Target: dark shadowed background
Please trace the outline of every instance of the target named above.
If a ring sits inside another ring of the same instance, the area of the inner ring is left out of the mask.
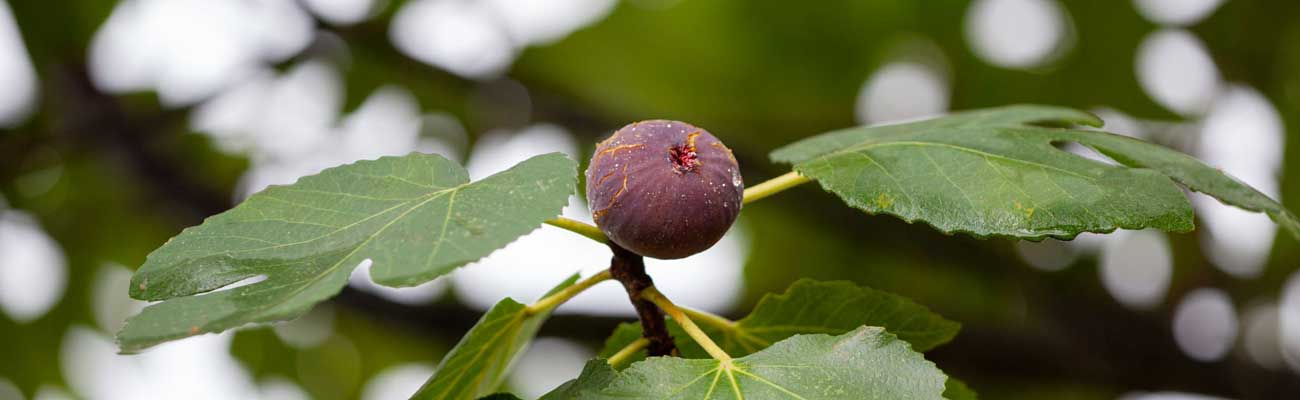
[[[111,335],[144,304],[126,296],[131,271],[165,239],[265,187],[350,161],[415,151],[438,153],[465,163],[477,179],[535,154],[561,150],[585,162],[597,141],[628,122],[659,117],[688,121],[711,131],[734,149],[750,185],[786,172],[765,155],[785,143],[836,128],[903,121],[963,109],[1027,102],[1064,105],[1092,111],[1106,120],[1106,130],[1151,140],[1195,155],[1300,211],[1300,25],[1300,2],[1285,0],[880,0],[810,2],[729,0],[0,0],[0,399],[284,398],[403,398],[429,377],[440,358],[492,303],[505,295],[529,301],[570,273],[607,267],[607,249],[558,228],[545,227],[480,262],[421,287],[400,290],[374,286],[363,269],[339,298],[293,322],[183,340],[134,356],[118,356]],[[747,207],[733,231],[715,249],[681,261],[650,261],[650,273],[678,303],[740,316],[763,294],[782,290],[799,277],[848,280],[905,295],[965,325],[958,338],[927,356],[989,399],[1122,399],[1296,398],[1300,391],[1300,246],[1267,220],[1192,193],[1199,230],[1188,235],[1135,230],[1037,244],[942,235],[928,227],[851,210],[830,195],[807,185]],[[517,365],[506,389],[535,397],[576,374],[616,323],[634,318],[621,289],[611,283],[561,308]],[[564,215],[590,221],[584,200],[575,195]]]

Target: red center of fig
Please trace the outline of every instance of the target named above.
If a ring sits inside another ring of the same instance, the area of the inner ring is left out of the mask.
[[[669,148],[669,157],[673,165],[675,171],[679,173],[695,171],[701,163],[694,148],[688,144],[679,144]]]

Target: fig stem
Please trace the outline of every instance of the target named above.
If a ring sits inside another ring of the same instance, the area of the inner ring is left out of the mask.
[[[743,193],[743,199],[742,204],[747,204],[767,197],[798,185],[811,181],[811,179],[804,176],[795,171],[790,172],[763,182],[748,188]]]
[[[563,217],[558,217],[545,221],[545,223],[554,226],[568,230],[582,235],[600,243],[607,243],[607,238],[601,230],[595,226],[586,223],[581,221]]]
[[[682,309],[678,307],[652,286],[643,291],[643,295],[669,315],[675,322],[713,358],[718,360],[727,365],[731,364],[732,358],[692,321]]]
[[[607,269],[582,280],[551,295],[541,299],[525,308],[525,315],[534,315],[539,313],[548,311],[566,302],[584,291],[601,282],[611,279],[612,273]]]
[[[610,366],[616,367],[624,363],[639,351],[646,348],[650,342],[647,338],[642,337],[630,343],[606,360]]]
[[[652,356],[666,356],[675,355],[676,349],[672,336],[668,332],[663,311],[654,303],[644,296],[645,291],[653,288],[653,280],[645,273],[644,258],[610,241],[608,245],[613,252],[610,271],[614,279],[623,284],[631,302],[636,310],[642,326],[642,335],[647,341],[647,355]]]

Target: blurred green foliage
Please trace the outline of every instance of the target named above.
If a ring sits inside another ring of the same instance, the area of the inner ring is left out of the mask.
[[[962,28],[968,1],[851,1],[802,4],[780,1],[683,1],[667,9],[644,8],[624,1],[606,18],[553,44],[528,48],[506,75],[528,87],[533,100],[531,120],[566,125],[586,144],[631,120],[669,118],[690,121],[724,138],[740,160],[749,183],[786,173],[786,167],[766,161],[768,151],[808,135],[854,125],[853,106],[859,87],[876,68],[899,57],[943,60],[951,86],[951,110],[1030,102],[1083,108],[1108,107],[1147,119],[1173,122],[1178,118],[1145,95],[1134,74],[1134,55],[1143,36],[1160,28],[1137,13],[1130,0],[1061,1],[1073,23],[1073,47],[1049,65],[1026,71],[988,65],[971,51]],[[844,279],[906,296],[963,325],[960,336],[927,356],[989,399],[1109,399],[1131,390],[1177,390],[1240,398],[1276,398],[1300,386],[1294,373],[1257,367],[1237,349],[1223,361],[1202,364],[1181,355],[1170,334],[1172,309],[1184,292],[1201,287],[1223,287],[1239,306],[1277,298],[1282,284],[1296,269],[1300,244],[1280,236],[1262,276],[1242,281],[1217,270],[1204,258],[1196,234],[1170,235],[1175,269],[1170,289],[1159,306],[1142,312],[1124,308],[1101,287],[1093,257],[1084,257],[1063,272],[1040,272],[1024,264],[1011,241],[948,236],[886,216],[867,216],[808,186],[748,207],[741,217],[751,243],[740,310],[748,310],[763,293],[780,292],[798,278]],[[84,75],[90,38],[112,10],[113,2],[9,0],[42,85],[39,109],[24,125],[0,133],[0,191],[11,207],[32,213],[66,253],[70,270],[66,295],[48,315],[25,325],[0,317],[0,374],[30,394],[43,384],[65,385],[58,358],[64,334],[71,325],[95,326],[91,294],[99,267],[109,262],[136,268],[146,254],[183,229],[230,205],[234,187],[248,161],[218,152],[203,135],[187,131],[185,109],[163,109],[151,93],[111,97],[88,90]],[[336,335],[317,348],[297,349],[284,344],[267,328],[238,333],[231,351],[260,379],[277,376],[294,380],[318,398],[356,398],[364,381],[389,365],[414,361],[434,364],[469,326],[462,323],[396,321],[365,308],[337,306]],[[1204,41],[1225,81],[1256,87],[1280,112],[1288,133],[1280,196],[1291,211],[1300,206],[1300,84],[1300,2],[1229,0],[1207,19],[1189,29]],[[414,93],[424,111],[447,111],[461,120],[472,136],[511,122],[494,120],[491,105],[471,99],[481,85],[402,56],[388,41],[387,23],[405,1],[394,0],[373,19],[348,28],[318,27],[343,39],[349,55],[343,68],[349,111],[378,86],[397,83]],[[617,320],[571,317],[555,317],[542,333],[578,335],[596,349]],[[50,190],[30,196],[20,190],[21,180],[55,164],[63,172]],[[454,315],[472,324],[475,314],[448,298],[415,316]],[[141,157],[171,168],[160,176]]]

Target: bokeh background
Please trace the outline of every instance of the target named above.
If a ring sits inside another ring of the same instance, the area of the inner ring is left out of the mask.
[[[1300,210],[1300,15],[1300,2],[1288,0],[871,0],[814,2],[721,0],[0,0],[0,399],[405,398],[430,375],[444,352],[501,296],[529,301],[571,272],[605,268],[608,251],[568,232],[546,226],[482,261],[421,287],[398,290],[371,285],[363,268],[340,297],[294,322],[172,342],[136,356],[117,356],[111,335],[144,304],[125,295],[132,269],[169,237],[270,184],[286,183],[329,166],[391,154],[434,152],[465,163],[477,179],[534,154],[559,150],[585,161],[599,139],[631,120],[658,118],[686,120],[710,130],[733,148],[751,185],[789,170],[766,160],[767,152],[799,138],[851,125],[891,123],[965,109],[1025,102],[1065,105],[1092,111],[1105,119],[1108,129],[1189,152]],[[799,277],[848,280],[905,295],[965,325],[957,339],[928,356],[989,399],[1113,399],[1296,398],[1300,393],[1300,247],[1263,216],[1237,211],[1194,193],[1199,229],[1188,235],[1136,230],[1032,244],[951,236],[885,216],[864,215],[808,185],[747,207],[733,231],[715,249],[681,261],[650,263],[650,272],[677,302],[739,317],[765,293],[782,290]],[[618,286],[608,284],[561,308],[519,362],[505,389],[532,398],[576,374],[616,323],[634,318]],[[590,221],[584,200],[575,196],[564,215]]]

